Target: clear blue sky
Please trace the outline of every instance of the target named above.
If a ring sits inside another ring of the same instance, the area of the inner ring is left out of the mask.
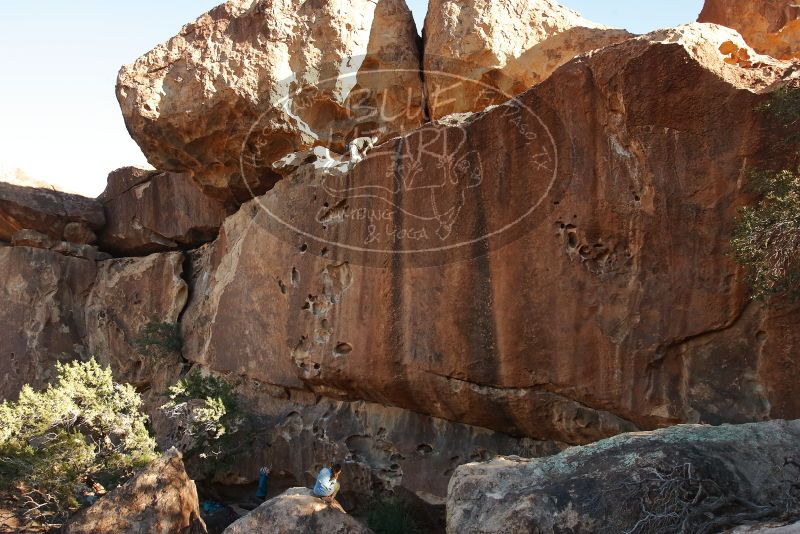
[[[0,168],[21,168],[34,177],[84,194],[95,195],[103,190],[107,173],[120,166],[147,162],[127,133],[114,94],[115,79],[119,68],[177,32],[181,26],[217,4],[218,0],[37,0],[19,1],[3,0],[0,4]],[[667,2],[644,2],[640,0],[565,0],[565,4],[579,11],[591,20],[641,33],[657,28],[672,26],[695,20],[702,6],[702,0],[671,0]],[[421,28],[427,5],[427,0],[407,0]]]

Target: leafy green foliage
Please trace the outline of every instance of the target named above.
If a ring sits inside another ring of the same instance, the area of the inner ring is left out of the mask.
[[[95,361],[57,364],[58,377],[56,382],[43,391],[36,391],[27,385],[22,388],[18,401],[1,403],[0,408],[0,497],[13,503],[16,511],[24,522],[59,523],[79,507],[82,494],[94,482],[110,488],[133,474],[134,470],[149,463],[155,456],[155,443],[146,429],[147,417],[140,412],[141,398],[132,386],[115,383],[110,368],[103,368]]]
[[[752,181],[754,186],[762,196],[762,200],[754,206],[742,208],[732,242],[738,261],[748,267],[749,277],[754,297],[765,298],[778,294],[800,297],[800,173],[787,171],[773,173],[759,173],[754,175]]]
[[[239,450],[246,441],[241,436],[248,427],[249,419],[240,406],[239,397],[235,390],[235,386],[216,376],[203,374],[193,369],[168,390],[170,401],[162,406],[162,410],[177,424],[175,444],[188,458],[214,459],[219,463]],[[209,463],[208,468],[214,468]]]
[[[150,320],[142,329],[139,333],[138,337],[134,340],[135,347],[140,354],[153,358],[163,357],[172,354],[180,354],[183,342],[179,324],[160,321],[159,318],[154,316]]]
[[[397,498],[389,498],[373,502],[367,511],[367,525],[377,534],[414,534],[421,531],[418,524],[410,512],[407,505],[401,500]]]
[[[754,298],[763,299],[776,295],[788,296],[792,298],[800,298],[800,174],[800,170],[763,171],[751,173],[750,185],[760,197],[758,203],[741,209],[732,241],[732,245],[737,261],[747,268],[749,280]],[[783,131],[781,135],[786,141],[781,149],[797,150],[797,144],[800,140],[800,88],[785,88],[775,92],[769,100],[760,108],[776,117]]]
[[[758,108],[760,111],[768,113],[777,119],[779,124],[783,131],[781,133],[784,137],[787,145],[797,144],[800,140],[800,89],[791,86],[787,86],[775,91],[767,101]]]

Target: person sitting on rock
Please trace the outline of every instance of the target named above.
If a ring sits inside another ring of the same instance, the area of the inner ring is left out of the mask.
[[[266,498],[267,494],[268,482],[268,477],[270,473],[270,468],[267,466],[260,468],[259,474],[259,478],[258,487],[256,493],[256,499],[263,502]]]
[[[340,484],[338,479],[342,471],[342,465],[335,463],[330,467],[323,467],[320,471],[317,477],[313,492],[315,496],[319,497],[328,504],[332,504],[340,488]]]

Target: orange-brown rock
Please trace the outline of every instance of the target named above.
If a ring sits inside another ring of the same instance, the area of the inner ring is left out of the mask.
[[[782,59],[800,58],[800,6],[793,0],[706,0],[698,21],[714,23],[736,29],[749,45],[759,53]]]
[[[132,166],[128,166],[119,168],[109,173],[104,191],[96,199],[102,203],[105,203],[126,193],[136,186],[148,181],[160,171]]]
[[[163,354],[156,358],[142,354],[137,350],[136,341],[142,334],[144,327],[152,320],[165,323],[177,323],[188,297],[187,283],[181,278],[184,255],[178,252],[154,254],[141,258],[125,258],[102,261],[97,264],[97,276],[83,306],[86,328],[83,340],[87,352],[105,365],[110,364],[118,380],[134,384],[142,391],[152,389],[154,394],[159,395],[178,378],[181,372],[182,360],[179,354]]]
[[[20,230],[34,230],[57,240],[72,241],[81,244],[94,243],[94,233],[100,230],[106,223],[102,205],[93,199],[49,189],[16,185],[0,181],[0,241],[10,241],[13,234]]]
[[[350,139],[374,133],[384,139],[420,125],[423,118],[423,94],[419,68],[419,46],[412,15],[403,0],[304,1],[296,0],[229,0],[184,27],[179,34],[120,70],[116,92],[129,130],[155,168],[178,172],[193,172],[197,181],[218,196],[250,199],[253,191],[263,191],[278,179],[270,165],[287,153],[321,143],[341,150]]]
[[[206,527],[200,518],[199,501],[195,484],[186,474],[180,453],[173,449],[165,453],[163,457],[153,462],[133,478],[76,515],[63,529],[64,534],[206,534]]]
[[[5,369],[0,378],[0,399],[15,398],[23,384],[41,386],[54,377],[54,362],[94,356],[104,364],[111,364],[116,376],[121,380],[135,383],[143,389],[152,386],[160,393],[168,382],[180,373],[180,356],[153,362],[138,354],[133,344],[146,323],[154,317],[163,322],[176,322],[187,300],[187,287],[181,276],[183,253],[158,254],[142,258],[115,259],[98,262],[76,257],[58,250],[24,246],[0,247],[0,320],[0,368]]]
[[[147,254],[173,249],[195,247],[214,239],[227,213],[221,202],[206,195],[188,174],[160,173],[128,167],[120,169],[109,175],[109,185],[101,196],[106,211],[107,223],[100,236],[100,243],[104,250],[127,256]]]
[[[108,253],[100,252],[95,246],[67,241],[57,241],[44,234],[35,230],[24,229],[18,231],[11,236],[11,245],[16,246],[20,246],[50,250],[69,256],[86,259],[93,261],[107,259],[111,257]]]
[[[424,29],[425,42],[424,66],[430,112],[434,119],[453,113],[479,111],[490,105],[503,102],[549,77],[558,67],[577,56],[630,38],[631,34],[623,30],[611,29],[587,20],[574,11],[552,0],[431,0]]]
[[[256,416],[259,422],[252,444],[237,455],[237,460],[216,470],[213,481],[233,485],[256,481],[260,466],[271,464],[276,484],[313,486],[318,470],[335,459],[345,464],[339,501],[349,509],[382,497],[388,492],[400,491],[430,506],[441,506],[445,502],[448,482],[454,469],[464,463],[490,459],[499,454],[538,457],[557,453],[564,448],[563,444],[513,437],[489,430],[435,418],[408,410],[361,401],[353,402],[335,401],[297,390],[292,391],[232,375],[237,383],[241,409]],[[162,410],[153,420],[160,447],[169,447],[191,439],[176,419],[169,419]],[[208,473],[207,464],[202,458],[186,464],[190,473]]]
[[[688,422],[749,421],[800,415],[789,377],[796,375],[798,308],[772,309],[748,301],[743,273],[731,258],[729,244],[737,209],[750,198],[744,188],[743,173],[765,157],[770,129],[756,107],[791,66],[765,58],[750,69],[728,63],[718,48],[729,39],[745,47],[737,33],[715,25],[695,24],[628,41],[570,62],[518,100],[481,113],[451,118],[384,144],[343,177],[308,165],[227,220],[217,241],[195,259],[192,299],[183,317],[186,357],[217,370],[243,374],[269,384],[339,399],[368,400],[520,436],[583,443],[628,430]]]
[[[96,273],[95,262],[63,255],[50,250],[17,246],[0,248],[0,353],[0,399],[16,398],[23,384],[28,383],[38,388],[55,376],[55,361],[74,358],[76,353],[81,353],[80,341],[84,332],[83,305],[94,281]]]

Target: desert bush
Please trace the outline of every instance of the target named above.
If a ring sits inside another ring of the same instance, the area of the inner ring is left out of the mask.
[[[759,202],[741,209],[731,243],[737,261],[746,268],[753,296],[759,300],[778,295],[800,298],[800,170],[784,170],[753,171],[750,176],[750,186],[759,197]],[[772,115],[777,121],[780,129],[781,149],[788,160],[797,159],[796,154],[800,140],[800,88],[785,88],[775,92],[760,109]]]
[[[0,403],[0,498],[9,503],[23,523],[58,524],[80,507],[83,494],[96,482],[107,488],[122,482],[155,457],[155,444],[146,427],[147,417],[140,412],[142,399],[131,385],[115,383],[110,368],[103,368],[95,360],[57,364],[58,376],[54,384],[39,392],[27,385],[23,387],[17,401]]]
[[[800,173],[788,171],[755,173],[751,181],[761,195],[761,200],[755,205],[741,209],[732,243],[738,261],[748,269],[748,275],[754,298],[765,298],[775,295],[787,295],[794,298],[800,297]]]
[[[770,114],[777,120],[778,126],[781,130],[779,133],[782,138],[779,148],[783,149],[796,150],[798,142],[800,144],[800,88],[793,86],[785,86],[773,92],[769,99],[757,108],[757,110]]]
[[[162,410],[173,422],[175,426],[171,435],[172,444],[184,453],[189,461],[196,458],[213,461],[205,464],[210,470],[232,456],[246,445],[250,419],[241,407],[239,397],[235,390],[235,386],[216,376],[203,374],[197,370],[192,370],[169,389],[167,393],[170,400],[162,406]]]
[[[172,354],[180,354],[183,342],[179,324],[161,321],[158,317],[153,316],[142,328],[134,341],[134,345],[140,354],[153,358],[163,357]]]

